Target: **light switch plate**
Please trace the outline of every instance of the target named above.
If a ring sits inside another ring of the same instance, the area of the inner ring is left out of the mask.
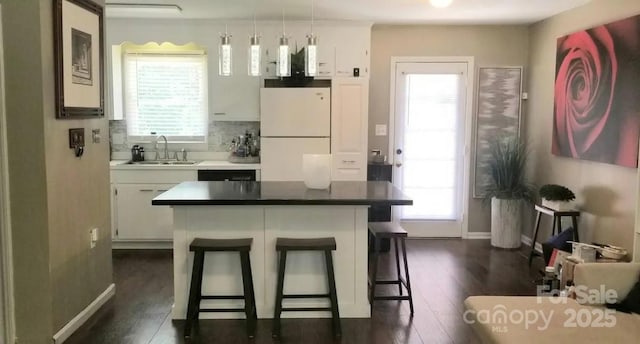
[[[92,129],[92,142],[95,143],[100,143],[101,140],[100,129]]]
[[[387,125],[385,124],[376,124],[375,127],[375,135],[378,136],[386,136],[387,134]]]
[[[94,228],[90,230],[90,247],[95,249],[96,243],[98,240],[98,228]]]

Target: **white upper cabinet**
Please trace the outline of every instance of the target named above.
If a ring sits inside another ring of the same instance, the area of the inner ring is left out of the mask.
[[[112,45],[107,47],[105,72],[106,78],[106,92],[105,109],[109,120],[120,120],[124,119],[123,113],[123,87],[122,80],[123,76],[122,71],[122,50],[120,45]]]
[[[354,77],[354,68],[358,68],[360,77],[369,77],[370,58],[369,54],[371,33],[370,30],[362,30],[356,27],[350,27],[343,30],[339,38],[335,39],[335,77]]]
[[[332,82],[331,149],[333,159],[332,180],[366,180],[367,174],[368,114],[368,78],[343,78],[335,77]]]
[[[208,100],[210,118],[215,121],[260,121],[259,92],[265,78],[275,78],[275,65],[278,40],[282,33],[282,23],[278,21],[257,21],[257,33],[261,36],[262,60],[262,77],[249,77],[247,69],[247,54],[249,43],[249,37],[253,32],[253,23],[249,21],[228,22],[228,33],[232,35],[231,42],[233,53],[233,75],[229,77],[218,76],[218,57],[219,33],[224,32],[225,26],[223,22],[198,20],[184,21],[170,21],[158,19],[123,19],[107,18],[106,35],[107,47],[127,42],[142,44],[150,42],[170,42],[180,46],[191,42],[205,49],[208,57],[209,95]],[[368,77],[369,61],[368,51],[370,46],[371,23],[335,22],[317,21],[313,31],[318,39],[319,78],[345,77],[353,75],[353,68],[360,68],[360,77]],[[306,36],[310,31],[309,21],[286,21],[286,30],[292,53],[306,46]],[[107,67],[108,79],[112,79],[111,58],[107,53]],[[110,117],[117,118],[116,112],[107,109]],[[110,92],[114,88],[108,85],[107,97],[112,100]],[[110,100],[109,108],[114,103]]]

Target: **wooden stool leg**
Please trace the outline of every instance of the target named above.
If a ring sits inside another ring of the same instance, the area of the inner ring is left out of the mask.
[[[255,335],[255,324],[256,326],[255,317],[255,297],[253,287],[253,282],[251,272],[250,259],[248,251],[240,252],[242,275],[244,295],[245,311],[247,326],[247,335],[252,339]]]
[[[281,324],[280,320],[282,309],[283,291],[284,277],[285,273],[287,252],[285,249],[280,252],[280,256],[278,272],[278,277],[276,291],[276,299],[274,315],[273,319],[272,336],[275,337],[280,337]]]
[[[572,223],[574,231],[574,239],[576,242],[580,242],[579,237],[578,225],[577,216],[573,215],[571,216],[572,220]]]
[[[329,287],[329,298],[331,301],[331,313],[333,328],[333,335],[337,337],[342,336],[342,328],[340,325],[340,311],[338,307],[338,295],[336,291],[336,280],[333,269],[333,258],[331,255],[331,250],[324,250],[324,257],[327,268],[327,280]]]
[[[378,264],[379,256],[379,247],[380,245],[378,237],[374,237],[373,259],[372,274],[371,278],[370,297],[369,297],[372,310],[373,312],[373,306],[374,302],[377,277]]]
[[[195,322],[197,322],[199,313],[201,297],[201,289],[203,273],[204,259],[205,251],[194,251],[194,256],[190,288],[184,333],[184,337],[190,337],[192,328]]]
[[[409,300],[410,308],[410,313],[412,317],[414,313],[414,309],[412,297],[412,292],[410,280],[409,271],[407,260],[406,246],[405,242],[405,238],[403,237],[404,238],[400,238],[402,247],[402,252],[404,263],[405,272],[406,284]]]
[[[341,336],[341,324],[340,320],[339,309],[336,287],[332,254],[332,250],[325,250],[324,253],[325,257],[326,269],[328,281],[329,295],[331,304],[332,320],[334,335],[337,336]]]
[[[538,234],[540,225],[541,217],[542,213],[538,211],[536,219],[535,230],[532,240],[531,245],[531,249],[529,257],[529,267],[531,267],[532,261],[535,251],[535,247]]]
[[[394,242],[396,266],[397,275],[398,283],[399,295],[403,295],[402,283],[400,282],[401,278],[400,263],[399,251],[398,242],[398,238],[393,237],[395,238],[392,238]]]

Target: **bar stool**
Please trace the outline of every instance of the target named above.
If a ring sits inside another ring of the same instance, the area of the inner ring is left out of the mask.
[[[412,293],[407,260],[405,240],[407,233],[399,224],[390,222],[370,222],[368,225],[370,231],[374,238],[373,261],[372,277],[370,281],[370,302],[373,308],[374,300],[392,300],[409,301],[411,315],[413,316],[414,312],[412,297]],[[395,246],[395,255],[397,280],[377,280],[377,273],[381,239],[389,239],[393,241]],[[375,296],[376,285],[398,285],[398,291],[399,295],[391,296]],[[400,260],[398,246],[398,240],[401,243],[405,277],[404,280],[401,275]],[[406,288],[408,295],[403,295],[403,286]]]
[[[281,313],[284,311],[331,311],[332,315],[332,323],[333,331],[335,336],[341,336],[341,328],[334,273],[332,251],[336,250],[336,242],[334,237],[328,238],[299,239],[289,238],[277,238],[276,243],[276,251],[280,252],[275,308],[272,333],[273,337],[279,337],[281,328]],[[329,294],[284,294],[283,291],[286,263],[287,255],[287,251],[323,251],[325,257]],[[283,299],[305,299],[308,298],[330,298],[330,307],[293,307],[283,308],[282,303]]]
[[[192,327],[198,320],[200,312],[244,312],[247,320],[247,333],[250,338],[254,338],[256,326],[257,316],[249,252],[250,252],[253,238],[233,239],[208,239],[196,238],[191,243],[189,248],[194,254],[193,266],[187,311],[187,317],[184,332],[184,337],[190,337]],[[243,286],[244,291],[243,295],[202,295],[202,286],[205,252],[238,252],[240,255]],[[238,300],[240,299],[244,300],[244,308],[208,308],[204,309],[200,308],[201,300]]]

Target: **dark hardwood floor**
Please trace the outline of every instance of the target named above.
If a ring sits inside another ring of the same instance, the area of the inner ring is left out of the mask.
[[[65,343],[72,344],[119,344],[228,343],[328,343],[361,344],[376,343],[384,344],[407,343],[479,343],[478,339],[462,318],[464,299],[471,295],[535,295],[535,282],[539,265],[529,270],[526,257],[528,247],[518,251],[492,250],[488,240],[409,240],[407,244],[411,278],[414,294],[415,314],[412,320],[407,302],[376,302],[372,319],[342,319],[343,335],[341,339],[332,339],[330,319],[283,319],[281,340],[276,341],[271,338],[271,320],[259,320],[256,338],[252,340],[246,338],[244,320],[201,320],[198,339],[186,341],[181,337],[183,321],[171,321],[170,313],[172,302],[172,257],[170,251],[114,251],[113,260],[116,295]],[[379,276],[385,277],[384,271],[395,271],[395,266],[388,262],[388,255],[382,255],[380,262],[381,269]]]

